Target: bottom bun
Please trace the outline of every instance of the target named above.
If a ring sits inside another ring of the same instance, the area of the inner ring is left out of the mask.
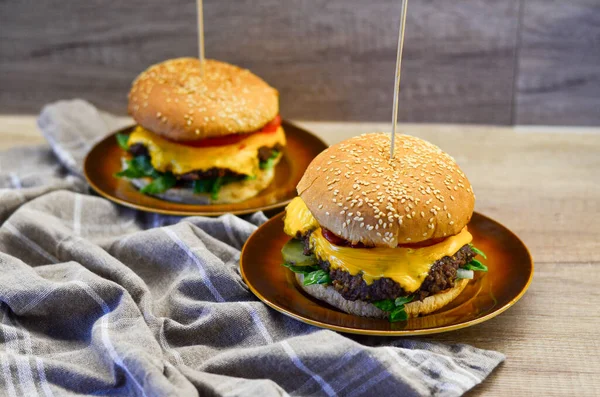
[[[323,285],[315,284],[307,286],[303,285],[304,275],[296,272],[296,278],[300,286],[306,293],[335,307],[347,313],[360,316],[378,318],[384,319],[388,317],[388,312],[383,311],[370,303],[358,300],[354,301],[347,300],[330,285]],[[409,318],[417,317],[423,315],[431,313],[439,309],[448,304],[460,294],[468,284],[469,279],[461,279],[456,282],[454,287],[437,294],[428,297],[421,301],[412,302],[405,305],[405,310]]]
[[[194,193],[192,188],[172,188],[163,193],[151,195],[164,200],[189,204],[198,204],[202,205],[235,203],[243,201],[253,197],[266,188],[273,181],[275,174],[275,167],[265,170],[260,170],[255,179],[229,183],[221,187],[219,191],[218,199],[212,200],[209,193]],[[146,186],[152,181],[148,178],[140,178],[136,179],[129,179],[136,188],[141,189]]]

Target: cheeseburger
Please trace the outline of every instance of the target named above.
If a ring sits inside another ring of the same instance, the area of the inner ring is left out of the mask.
[[[130,90],[128,110],[137,125],[130,135],[117,135],[119,145],[129,153],[122,159],[123,170],[116,175],[127,178],[144,193],[168,200],[202,204],[239,202],[254,196],[267,187],[274,178],[274,167],[280,160],[286,141],[279,114],[278,92],[250,71],[222,62],[206,59],[202,73],[199,60],[194,58],[179,58],[153,65],[137,77]]]
[[[486,267],[474,257],[484,254],[472,245],[472,236],[466,227],[473,213],[475,197],[469,181],[451,157],[433,144],[412,136],[397,135],[394,157],[390,159],[390,135],[381,133],[360,135],[332,146],[313,159],[297,187],[299,196],[287,206],[284,223],[285,233],[294,238],[283,247],[284,265],[294,272],[301,287],[309,294],[351,314],[399,321],[433,312],[446,305],[458,296],[474,276],[474,271],[487,271]]]

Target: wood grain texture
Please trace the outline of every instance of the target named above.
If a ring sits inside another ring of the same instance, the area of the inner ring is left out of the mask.
[[[596,0],[572,0],[568,1],[550,0],[525,0],[523,12],[522,35],[519,53],[518,83],[517,88],[515,121],[519,124],[561,124],[600,125],[600,2]]]
[[[597,375],[600,370],[600,343],[597,336],[599,326],[597,305],[600,299],[600,295],[597,291],[598,277],[589,275],[600,270],[600,262],[580,263],[537,263],[534,281],[525,296],[513,307],[498,317],[474,327],[428,338],[428,340],[453,343],[468,343],[480,348],[499,350],[507,356],[506,361],[485,381],[469,394],[473,396],[580,396],[597,396],[600,392],[600,379]]]
[[[399,130],[432,141],[453,155],[468,176],[477,195],[476,209],[509,227],[527,244],[536,262],[534,280],[528,292],[516,305],[498,317],[470,328],[424,338],[429,341],[466,343],[482,348],[502,351],[508,358],[485,382],[469,393],[474,396],[596,396],[600,394],[600,344],[598,337],[600,293],[600,180],[597,171],[600,167],[600,128],[535,129],[483,126],[403,124]],[[361,133],[388,129],[388,125],[380,123],[346,123],[298,122],[331,144]],[[36,137],[41,142],[34,117],[0,116],[0,142],[5,146],[31,142]],[[367,343],[369,338],[356,337]]]
[[[0,116],[0,150],[18,146],[40,144],[45,142],[43,137],[37,128],[35,118],[30,116]]]
[[[319,120],[390,120],[397,32],[400,7],[396,0],[374,0],[367,3],[361,0],[227,1],[205,0],[206,55],[250,68],[281,91],[282,111],[286,117]],[[132,79],[150,64],[171,57],[196,55],[195,2],[187,0],[161,2],[156,0],[117,2],[62,0],[36,1],[0,1],[0,112],[36,112],[44,103],[63,98],[82,97],[109,111],[125,113],[126,94]],[[429,0],[410,3],[399,119],[406,121],[488,123],[507,124],[511,121],[512,87],[519,0],[464,0],[458,1]]]

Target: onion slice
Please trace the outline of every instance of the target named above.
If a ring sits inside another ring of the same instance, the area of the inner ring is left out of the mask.
[[[458,269],[457,270],[457,279],[473,279],[474,277],[474,271],[472,270],[468,270],[460,268]]]

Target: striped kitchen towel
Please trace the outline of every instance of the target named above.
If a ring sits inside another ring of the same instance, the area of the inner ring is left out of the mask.
[[[123,396],[278,396],[286,395],[345,396],[395,395],[404,396],[459,396],[483,380],[505,358],[502,354],[465,345],[447,345],[406,338],[374,338],[350,337],[301,323],[270,309],[255,298],[241,279],[238,265],[240,250],[245,240],[265,218],[260,212],[244,219],[227,214],[218,218],[162,216],[130,210],[90,194],[80,175],[82,159],[91,145],[119,123],[82,100],[57,102],[44,108],[38,123],[50,145],[13,149],[0,154],[0,395],[22,396],[114,395]]]

